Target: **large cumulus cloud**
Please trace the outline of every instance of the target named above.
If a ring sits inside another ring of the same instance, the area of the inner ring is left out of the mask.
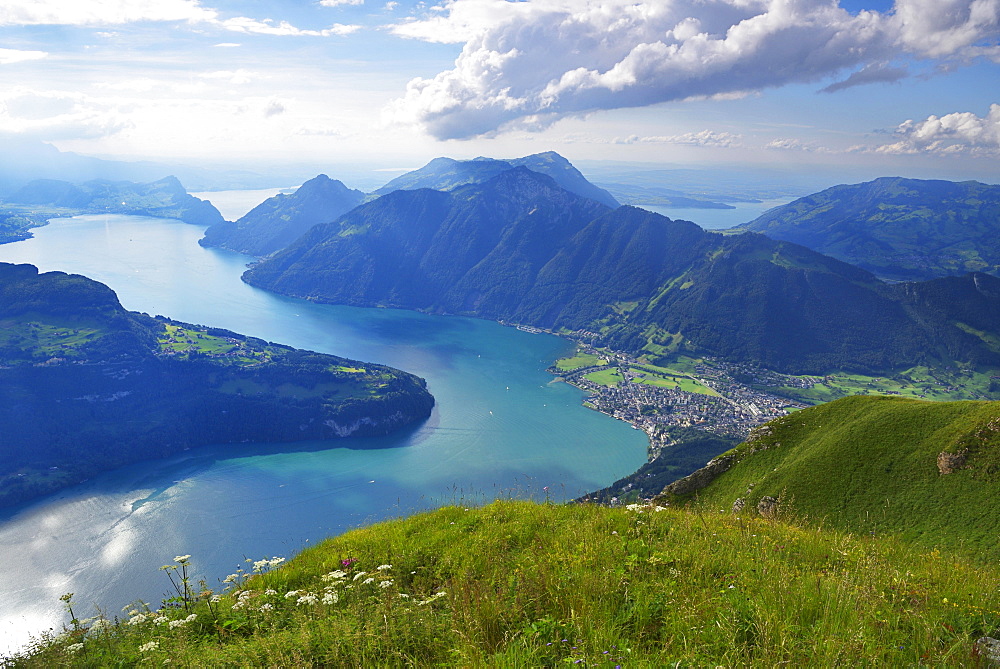
[[[947,154],[1000,155],[1000,104],[993,104],[985,116],[981,117],[971,112],[956,112],[941,116],[933,115],[921,121],[907,120],[896,128],[897,141],[876,148],[876,152],[894,154],[932,153]]]
[[[394,29],[400,35],[433,41],[465,43],[454,67],[431,78],[412,79],[403,97],[390,104],[389,113],[394,120],[420,124],[438,139],[468,138],[514,127],[541,127],[565,115],[604,109],[640,106],[688,98],[736,95],[797,82],[817,81],[842,72],[861,72],[839,87],[904,76],[906,71],[885,64],[902,57],[941,58],[999,57],[995,43],[1000,23],[1000,0],[898,0],[891,14],[866,11],[850,14],[834,0],[665,0],[642,2],[631,0],[450,0],[429,18],[397,25]]]

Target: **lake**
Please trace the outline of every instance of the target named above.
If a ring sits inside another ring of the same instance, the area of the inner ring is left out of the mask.
[[[175,221],[129,216],[86,216],[58,220],[34,231],[35,239],[0,246],[0,261],[33,263],[43,271],[58,270],[82,274],[112,286],[126,308],[231,330],[285,344],[398,367],[424,377],[438,404],[428,422],[389,437],[294,444],[208,446],[170,459],[139,464],[108,473],[35,503],[0,512],[0,544],[4,553],[0,577],[0,652],[23,645],[30,635],[66,621],[58,596],[73,591],[76,615],[89,617],[97,604],[111,617],[135,598],[157,604],[170,586],[158,567],[170,563],[175,555],[191,554],[196,574],[213,587],[246,558],[289,556],[327,536],[359,525],[447,503],[473,503],[505,495],[562,500],[605,486],[636,469],[646,461],[647,437],[628,425],[581,407],[582,393],[547,374],[545,368],[572,348],[568,342],[550,335],[526,333],[483,320],[427,315],[407,311],[318,305],[273,295],[242,283],[239,278],[250,257],[197,246],[203,229]]]

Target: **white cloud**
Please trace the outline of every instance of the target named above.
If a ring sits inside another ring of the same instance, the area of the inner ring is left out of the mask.
[[[744,137],[740,134],[707,130],[668,136],[642,136],[632,135],[623,139],[619,139],[614,143],[627,144],[645,143],[668,144],[711,147],[724,147],[728,148],[742,146]]]
[[[262,20],[246,17],[221,19],[217,10],[201,6],[199,0],[4,0],[0,5],[0,26],[13,25],[69,25],[82,26],[123,24],[142,21],[182,21],[213,24],[233,32],[282,36],[318,36],[347,35],[357,31],[361,26],[336,24],[322,30],[310,30],[297,28],[286,21]],[[324,0],[324,3],[361,4],[361,0]],[[237,46],[229,42],[218,46]]]
[[[344,5],[359,6],[364,4],[364,0],[320,0],[319,5],[325,7],[335,7]]]
[[[894,15],[891,20],[900,44],[909,51],[932,57],[946,56],[960,52],[984,39],[996,37],[1000,23],[1000,0],[895,0]]]
[[[227,70],[202,73],[198,75],[200,78],[210,80],[218,80],[237,85],[247,84],[252,82],[257,75],[256,73],[242,69],[233,71]]]
[[[143,21],[188,21],[193,22],[210,21],[216,18],[216,10],[203,8],[197,0],[116,0],[112,2],[104,0],[5,0],[0,6],[0,26],[7,25],[109,25]]]
[[[275,97],[271,97],[264,102],[262,113],[265,118],[269,118],[283,114],[288,110],[285,102]]]
[[[892,143],[877,147],[873,151],[877,153],[900,154],[930,153],[939,154],[964,154],[985,155],[1000,154],[1000,104],[992,104],[986,116],[980,117],[971,112],[959,112],[947,114],[940,117],[933,115],[922,121],[907,120],[896,128],[897,141]]]
[[[892,81],[906,73],[887,64],[899,57],[960,58],[993,53],[983,42],[999,35],[1000,0],[897,0],[895,12],[886,14],[871,11],[847,12],[834,0],[579,0],[447,0],[433,11],[390,28],[397,35],[434,42],[465,43],[454,67],[431,78],[416,78],[409,83],[404,96],[387,107],[388,120],[421,125],[438,139],[464,139],[508,129],[545,127],[561,117],[597,110],[642,106],[674,100],[739,95],[787,84],[818,81],[845,71],[857,72],[827,89],[835,90],[873,81]]]
[[[6,65],[21,62],[41,59],[47,57],[49,54],[43,51],[23,50],[0,48],[0,65]]]
[[[19,88],[4,92],[0,99],[0,132],[37,135],[53,140],[69,138],[97,138],[110,136],[130,126],[129,122],[115,109],[77,93],[50,91],[40,91]]]
[[[300,29],[285,21],[276,22],[271,19],[258,20],[246,17],[231,18],[220,22],[221,26],[230,31],[254,34],[261,34],[277,36],[316,36],[347,35],[359,30],[360,26],[354,25],[334,24],[327,29],[321,30],[310,30]]]
[[[220,48],[234,48],[242,46],[238,43],[224,42],[226,43],[219,43],[212,46]]]

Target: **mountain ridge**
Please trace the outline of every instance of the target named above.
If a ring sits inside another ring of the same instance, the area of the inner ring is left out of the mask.
[[[961,281],[928,287],[893,288],[866,271],[792,243],[772,240],[760,234],[720,235],[628,205],[612,210],[562,189],[549,178],[522,167],[503,172],[483,184],[466,184],[448,192],[398,190],[356,208],[336,221],[315,227],[291,246],[244,273],[247,283],[295,297],[365,306],[387,306],[471,315],[558,330],[593,332],[601,344],[634,354],[665,355],[693,351],[800,373],[832,369],[883,370],[920,360],[945,364],[964,359],[978,365],[1000,365],[1000,348],[991,337],[1000,331],[1000,314],[993,308],[977,315],[976,325],[958,326],[947,292],[967,288]],[[996,290],[997,278],[975,275],[971,282]]]
[[[922,280],[974,271],[998,274],[1000,268],[1000,187],[973,181],[958,182],[882,177],[869,182],[835,186],[772,209],[740,228],[760,232],[777,239],[791,241],[864,268],[887,279],[899,281]]]

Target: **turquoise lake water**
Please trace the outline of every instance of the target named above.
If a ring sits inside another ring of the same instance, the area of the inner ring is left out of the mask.
[[[438,405],[428,422],[389,437],[295,444],[210,446],[170,459],[138,464],[106,474],[24,507],[0,512],[0,651],[23,645],[30,635],[64,622],[58,596],[73,591],[78,616],[92,615],[95,603],[111,616],[135,598],[157,604],[170,586],[158,568],[181,554],[191,554],[197,573],[213,586],[247,557],[289,556],[325,537],[362,524],[451,502],[473,502],[505,495],[565,499],[605,486],[645,463],[647,439],[641,431],[581,406],[582,394],[543,371],[571,346],[555,336],[529,334],[483,320],[418,314],[414,312],[319,305],[276,296],[244,284],[238,279],[250,257],[197,246],[203,229],[174,221],[126,216],[87,216],[59,220],[35,231],[35,239],[0,246],[0,262],[30,262],[44,271],[57,270],[82,274],[112,286],[126,308],[219,327],[299,347],[395,366],[425,377]]]

